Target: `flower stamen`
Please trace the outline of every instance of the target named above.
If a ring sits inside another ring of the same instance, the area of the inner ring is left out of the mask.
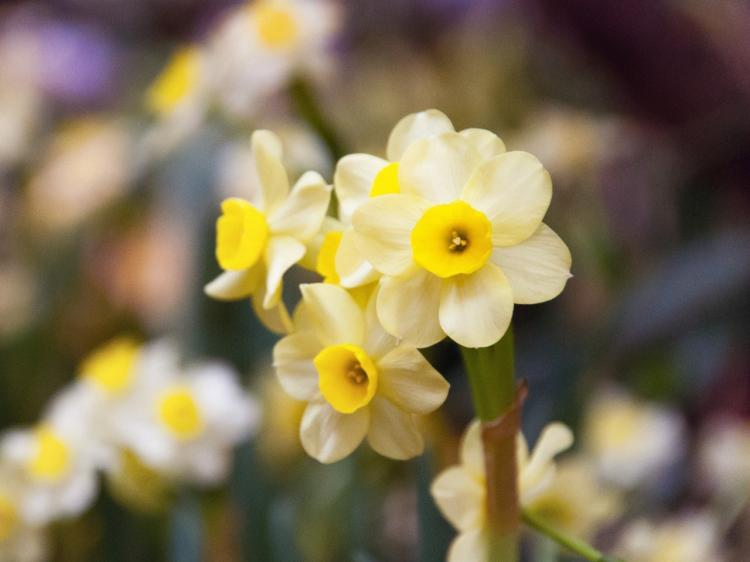
[[[448,247],[449,251],[454,252],[461,252],[465,250],[469,243],[467,239],[464,234],[456,230],[451,230],[451,236],[450,243]]]

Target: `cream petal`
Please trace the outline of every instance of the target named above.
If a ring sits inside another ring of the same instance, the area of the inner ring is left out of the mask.
[[[410,274],[402,277],[385,277],[381,279],[377,299],[377,309],[378,317],[385,330],[394,336],[418,348],[434,345],[445,337],[445,333],[440,325],[439,318],[441,279],[424,270],[414,268]]]
[[[399,161],[408,147],[416,141],[429,136],[446,132],[453,132],[454,128],[449,118],[439,110],[432,109],[415,113],[406,116],[399,121],[393,129],[389,137],[387,145],[387,159],[393,162]]]
[[[280,384],[289,395],[298,400],[309,401],[318,393],[318,375],[312,360],[321,349],[320,341],[313,332],[297,332],[282,338],[273,348],[273,364]]]
[[[339,217],[348,225],[355,210],[368,199],[375,177],[389,163],[385,160],[366,154],[352,154],[343,157],[338,161],[334,175],[334,185],[339,204]]]
[[[391,351],[377,362],[378,374],[378,391],[405,411],[417,414],[427,414],[432,412],[442,405],[446,398],[449,390],[449,384],[438,371],[437,372],[417,349],[407,345],[401,345]]]
[[[325,217],[330,201],[331,186],[327,185],[322,177],[317,172],[306,172],[297,182],[288,198],[272,212],[268,213],[268,221],[271,232],[275,235],[286,235],[291,236],[303,242],[308,242],[318,233]]]
[[[369,408],[363,408],[351,414],[342,414],[333,409],[322,397],[318,397],[309,403],[303,415],[300,428],[300,436],[303,447],[309,455],[322,463],[332,463],[342,459],[352,453],[359,445],[367,434],[370,423]]]
[[[520,468],[520,487],[522,495],[528,495],[530,491],[538,493],[540,486],[551,479],[547,476],[550,470],[554,470],[554,457],[571,447],[574,439],[571,430],[562,423],[554,422],[546,426],[536,444],[526,465]]]
[[[289,182],[287,174],[282,162],[282,147],[280,139],[272,131],[262,130],[256,130],[251,137],[251,143],[255,169],[262,196],[262,206],[264,211],[269,214],[276,210],[287,197],[289,190]]]
[[[351,229],[343,232],[342,238],[337,251],[335,259],[335,263],[336,271],[339,276],[341,285],[348,288],[358,287],[376,281],[380,275],[378,271],[364,258],[358,248],[357,239],[358,235]]]
[[[470,142],[479,153],[483,162],[506,152],[506,148],[504,142],[494,133],[485,129],[473,128],[460,131],[460,135]]]
[[[263,325],[272,332],[278,334],[286,334],[291,332],[293,327],[292,322],[286,306],[281,298],[282,290],[282,284],[279,284],[277,288],[276,293],[267,298],[265,286],[261,285],[258,290],[252,296],[251,301],[252,307],[256,315]],[[269,303],[269,307],[265,308],[265,302]]]
[[[266,246],[264,254],[264,260],[267,268],[265,289],[266,293],[263,303],[263,308],[269,308],[277,303],[280,298],[279,290],[283,276],[289,268],[290,268],[302,258],[306,251],[306,247],[300,242],[290,236],[272,236]]]
[[[255,291],[260,282],[262,271],[262,267],[253,267],[239,271],[226,271],[205,286],[204,291],[207,295],[215,299],[222,300],[237,300],[248,297]]]
[[[442,286],[439,310],[439,319],[441,327],[449,337],[464,347],[476,348],[490,346],[497,342],[506,332],[511,320],[513,311],[513,294],[508,281],[502,271],[495,265],[489,262],[477,272],[469,275],[461,275],[445,280]]]
[[[462,438],[460,453],[461,462],[464,467],[477,477],[483,478],[486,472],[482,440],[481,435],[482,428],[480,420],[473,420],[467,428]]]
[[[308,321],[314,323],[317,335],[323,345],[332,345],[346,343],[357,345],[361,345],[364,337],[364,320],[363,313],[352,296],[343,288],[332,284],[315,283],[301,285],[300,287],[304,301],[305,313],[308,317]]]
[[[520,243],[512,246],[495,248],[491,260],[503,270],[513,291],[514,302],[518,304],[534,304],[551,300],[561,293],[567,281],[571,277],[570,270],[572,259],[570,251],[560,237],[543,222],[531,237]]]
[[[466,531],[480,528],[484,525],[485,515],[486,488],[482,478],[478,478],[460,466],[453,466],[440,473],[431,486],[430,490],[436,504],[447,520],[459,531]]]
[[[390,275],[400,275],[413,265],[411,242],[411,231],[417,222],[431,205],[428,201],[411,195],[394,194],[380,196],[370,200],[358,208],[354,214],[352,223],[356,234],[354,241],[362,256],[381,272]]]
[[[502,154],[484,163],[469,180],[462,194],[462,198],[479,210],[485,213],[492,223],[493,229],[492,237],[494,245],[505,246],[516,244],[530,237],[538,228],[549,206],[552,195],[552,184],[549,174],[535,157],[528,153],[515,151]]]
[[[373,360],[378,360],[398,345],[398,340],[384,329],[378,317],[377,310],[377,288],[371,294],[365,310],[365,333],[362,347]]]
[[[317,263],[321,247],[328,233],[334,231],[341,231],[345,230],[343,223],[331,216],[325,216],[319,230],[313,238],[306,243],[307,251],[299,263],[300,266],[310,271],[317,272]]]
[[[370,426],[367,436],[368,443],[375,451],[384,456],[398,460],[405,460],[421,454],[424,446],[422,438],[415,423],[413,415],[403,411],[397,406],[385,398],[376,395],[370,404]]]
[[[451,544],[447,556],[447,562],[490,562],[489,557],[489,539],[486,530],[482,529],[476,529],[460,534]]]
[[[465,186],[481,162],[480,153],[463,137],[457,133],[443,133],[443,134],[422,139],[412,144],[406,151],[400,163],[398,175],[401,192],[418,196],[435,203],[446,203],[459,199]]]

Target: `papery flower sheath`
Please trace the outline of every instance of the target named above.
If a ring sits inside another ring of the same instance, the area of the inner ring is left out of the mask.
[[[560,293],[570,275],[571,255],[566,245],[542,220],[551,201],[552,187],[549,175],[537,159],[526,152],[505,152],[503,143],[490,131],[471,129],[466,131],[434,134],[411,143],[401,156],[396,175],[399,193],[389,193],[362,203],[352,214],[356,248],[382,275],[377,304],[378,317],[389,333],[418,347],[435,344],[447,335],[464,347],[484,347],[494,344],[503,336],[511,320],[514,304],[533,304],[552,299]]]
[[[488,550],[489,541],[486,512],[486,475],[481,436],[481,423],[474,420],[467,429],[462,440],[460,454],[460,464],[446,469],[432,483],[431,492],[440,510],[459,533],[451,545],[447,558],[448,562],[490,562]],[[544,430],[530,456],[526,439],[519,433],[517,443],[518,483],[521,504],[526,505],[535,500],[553,481],[556,469],[554,458],[573,444],[573,435],[568,427],[560,423],[550,423]]]
[[[281,340],[274,348],[274,363],[281,386],[292,396],[308,403],[301,421],[300,435],[303,446],[309,455],[324,463],[339,461],[353,452],[365,438],[373,449],[384,456],[396,459],[406,459],[420,454],[423,449],[423,441],[416,425],[416,415],[430,413],[439,407],[447,396],[449,385],[415,347],[405,344],[397,346],[395,339],[384,331],[377,320],[373,299],[364,310],[345,289],[336,285],[319,283],[301,286],[303,300],[295,315],[295,331]]]
[[[331,188],[316,171],[303,174],[290,190],[289,180],[282,162],[282,148],[278,137],[269,131],[256,131],[252,137],[254,167],[261,193],[261,200],[255,203],[239,198],[228,198],[222,204],[222,214],[216,224],[216,258],[225,272],[205,287],[206,294],[218,299],[230,300],[252,297],[253,307],[260,318],[271,330],[284,333],[291,326],[281,296],[283,275],[290,267],[301,260],[307,251],[306,245],[319,231],[329,204]]]

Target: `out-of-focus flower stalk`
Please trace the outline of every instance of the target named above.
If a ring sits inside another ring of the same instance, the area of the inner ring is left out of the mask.
[[[345,155],[344,148],[336,133],[327,120],[309,83],[299,76],[291,84],[289,88],[289,92],[299,116],[318,134],[325,144],[329,152],[332,161],[337,161]]]
[[[516,390],[514,371],[514,354],[513,333],[510,327],[505,335],[493,346],[482,348],[460,348],[470,383],[475,411],[482,423],[482,440],[484,452],[487,482],[487,520],[490,531],[489,560],[516,562],[519,558],[518,540],[521,520],[518,490],[518,473],[516,449],[516,437],[520,428],[520,412],[525,390]]]

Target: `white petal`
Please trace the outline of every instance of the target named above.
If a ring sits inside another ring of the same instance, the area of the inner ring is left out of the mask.
[[[377,313],[381,323],[387,332],[418,348],[432,346],[446,337],[439,321],[440,296],[442,283],[441,279],[424,270],[415,268],[410,275],[402,277],[385,277],[381,279],[377,300]]]
[[[480,420],[473,420],[467,428],[462,438],[460,454],[461,462],[463,466],[477,477],[484,477],[486,472],[484,454],[481,435],[482,429]]]
[[[375,288],[365,308],[365,331],[364,340],[362,346],[369,356],[376,361],[393,349],[398,345],[398,340],[384,329],[378,317],[377,310],[377,288]]]
[[[305,313],[310,315],[309,320],[314,323],[317,335],[322,345],[330,345],[346,343],[361,345],[364,335],[364,321],[363,312],[351,295],[343,288],[332,284],[316,283],[314,284],[305,284],[300,286],[306,309]]]
[[[454,128],[449,118],[439,110],[432,109],[408,115],[400,120],[393,129],[389,137],[387,145],[387,159],[393,162],[399,161],[408,147],[416,141],[429,136],[446,132],[453,132]]]
[[[486,530],[481,529],[479,530],[472,530],[461,534],[452,542],[447,555],[447,562],[491,562],[489,559],[489,539]]]
[[[334,176],[334,185],[339,204],[339,217],[347,224],[351,223],[351,218],[355,210],[368,199],[375,177],[389,163],[385,160],[366,154],[351,154],[340,159],[337,164]]]
[[[303,447],[308,454],[322,463],[331,463],[342,459],[354,451],[359,445],[367,433],[370,422],[369,409],[363,408],[351,414],[342,414],[334,410],[323,398],[319,397],[308,404],[303,415],[300,428],[300,436]]]
[[[273,234],[289,235],[303,242],[308,242],[319,232],[329,205],[331,188],[317,172],[306,172],[297,182],[288,198],[276,209],[267,215],[270,229]]]
[[[275,134],[266,130],[257,130],[252,135],[251,142],[255,168],[262,195],[263,202],[262,207],[266,214],[272,213],[287,197],[289,190],[289,183],[286,171],[282,163],[282,149],[281,142]]]
[[[400,163],[398,175],[401,193],[416,195],[435,203],[446,203],[459,199],[466,184],[481,162],[479,153],[470,142],[457,133],[443,133],[443,134],[422,139],[411,145],[405,153]]]
[[[378,391],[407,412],[422,414],[427,414],[437,409],[446,399],[450,385],[439,372],[435,370],[417,349],[407,345],[400,345],[376,362],[379,374],[378,381]]]
[[[307,251],[304,257],[300,260],[299,265],[313,272],[317,272],[317,264],[321,247],[328,233],[334,231],[341,231],[345,230],[345,226],[339,220],[329,216],[325,216],[322,222],[319,230],[313,238],[306,242]]]
[[[315,334],[308,332],[296,332],[281,339],[275,346],[273,350],[273,362],[280,384],[289,395],[298,400],[310,401],[318,391],[318,375],[312,360],[321,349],[320,341]]]
[[[259,284],[262,268],[258,267],[253,267],[248,269],[239,271],[226,271],[205,286],[204,291],[208,296],[220,300],[238,300],[250,296]]]
[[[518,304],[534,304],[544,302],[552,299],[561,293],[567,281],[571,277],[570,270],[572,259],[569,249],[559,236],[543,222],[531,237],[520,243],[512,246],[495,248],[491,260],[503,270],[513,291],[514,302]]]
[[[480,154],[482,161],[488,160],[506,152],[506,147],[502,140],[495,134],[488,130],[476,128],[471,128],[460,131],[460,135],[469,141]]]
[[[502,271],[489,261],[481,270],[469,275],[461,275],[445,280],[442,287],[439,312],[440,325],[447,335],[462,346],[474,348],[490,346],[497,342],[506,332],[511,320],[513,311],[513,296],[509,283]]]
[[[356,287],[373,282],[380,276],[379,272],[364,258],[357,245],[357,239],[358,235],[352,230],[347,230],[343,232],[341,241],[336,254],[335,261],[336,272],[339,276],[341,285],[348,288]]]
[[[266,277],[266,294],[263,303],[263,308],[270,308],[278,302],[277,295],[284,273],[304,256],[306,249],[302,243],[290,236],[272,236],[268,242],[265,249],[264,258],[267,270]]]
[[[549,206],[552,195],[552,184],[549,174],[535,157],[528,153],[515,151],[505,153],[484,163],[471,178],[463,192],[462,198],[479,210],[485,213],[492,223],[493,229],[492,238],[495,245],[506,246],[516,244],[530,237],[538,228]]]
[[[417,222],[431,205],[427,200],[409,195],[395,194],[379,196],[370,200],[358,208],[354,214],[352,223],[356,234],[355,243],[363,258],[369,261],[377,270],[389,275],[400,275],[413,265],[411,242],[411,232]]]
[[[264,286],[254,293],[251,299],[252,307],[257,317],[264,326],[272,332],[278,334],[287,334],[291,332],[293,328],[292,322],[286,306],[281,298],[282,288],[281,283],[277,289],[276,294],[266,299],[267,294]],[[270,308],[265,308],[265,302],[270,304]]]
[[[393,459],[402,460],[408,459],[418,455],[423,451],[423,441],[415,422],[413,415],[403,411],[397,406],[385,398],[376,395],[370,404],[370,426],[367,436],[368,442],[373,449],[380,454]]]
[[[554,457],[569,448],[573,443],[573,435],[570,429],[563,424],[555,422],[546,426],[538,440],[532,452],[528,462],[525,466],[520,467],[520,481],[519,486],[521,493],[525,500],[529,500],[541,491],[542,486],[550,482],[554,468]]]
[[[477,477],[460,466],[453,466],[440,473],[431,486],[431,493],[440,511],[453,526],[460,531],[482,528],[485,520],[485,512],[486,490],[483,479]]]

